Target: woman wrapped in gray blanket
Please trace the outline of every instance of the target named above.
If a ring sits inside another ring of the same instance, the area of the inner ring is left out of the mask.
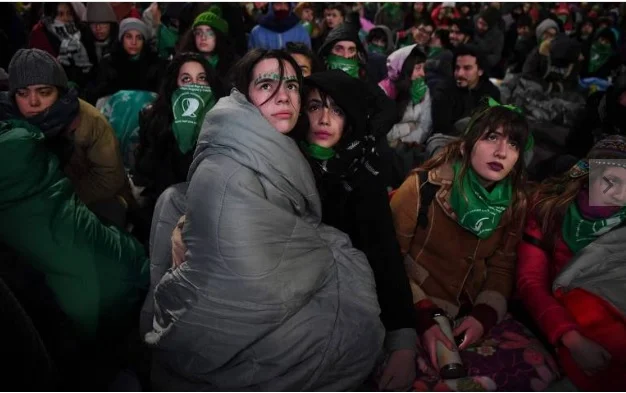
[[[372,272],[364,255],[352,247],[347,235],[321,223],[321,205],[311,169],[292,138],[287,135],[295,127],[300,111],[302,76],[298,65],[283,51],[253,50],[240,60],[232,74],[237,76],[231,95],[220,100],[205,118],[189,175],[190,181],[186,194],[178,193],[186,214],[182,234],[187,250],[184,263],[167,270],[172,251],[168,247],[174,207],[158,205],[155,214],[171,217],[163,229],[155,217],[151,242],[152,264],[151,293],[144,307],[143,323],[146,342],[154,347],[152,381],[154,389],[183,391],[202,390],[346,390],[358,388],[373,369],[381,353],[384,335]]]

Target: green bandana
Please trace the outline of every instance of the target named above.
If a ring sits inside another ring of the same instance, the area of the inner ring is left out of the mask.
[[[463,179],[458,178],[462,166],[458,161],[453,164],[454,174],[454,183],[450,195],[450,203],[457,216],[458,223],[464,228],[471,232],[481,239],[486,239],[490,237],[497,227],[505,210],[510,206],[512,197],[512,185],[508,178],[497,183],[491,192],[487,191],[479,182],[477,174],[470,168]]]
[[[210,54],[206,57],[208,62],[214,70],[215,68],[216,70],[219,60],[219,56],[216,52],[215,54]]]
[[[340,56],[332,55],[332,54],[327,57],[328,70],[337,69],[344,71],[349,75],[355,78],[359,78],[359,64],[357,58],[349,59]]]
[[[308,21],[302,21],[301,23],[302,25],[305,29],[309,35],[310,36],[312,35],[313,31],[313,25]]]
[[[214,106],[215,100],[214,96],[210,87],[201,85],[191,84],[180,87],[174,91],[171,102],[174,119],[172,126],[172,130],[176,139],[180,151],[185,154],[191,150],[196,144],[204,114]]]
[[[420,77],[412,81],[410,89],[411,100],[414,105],[420,103],[423,99],[426,93],[428,88],[424,78]]]
[[[140,59],[141,55],[142,54],[136,54],[138,55],[134,55],[129,57],[129,61],[134,62],[138,61]]]
[[[177,29],[170,27],[161,24],[157,33],[157,48],[158,54],[160,58],[165,59],[169,57],[174,52],[176,44],[178,40],[179,33],[178,33]]]
[[[315,144],[311,144],[307,142],[302,142],[301,145],[308,155],[318,160],[322,160],[324,161],[330,159],[334,157],[335,153],[334,149],[330,148],[326,148]]]
[[[568,19],[568,15],[558,15],[557,18],[564,24],[566,23]]]
[[[589,220],[583,217],[578,208],[574,200],[568,208],[562,226],[562,233],[563,239],[573,253],[577,253],[600,236],[606,233],[623,222],[626,217],[626,209],[622,209],[614,215],[606,219],[593,220]]]
[[[371,53],[385,54],[385,48],[382,47],[372,43],[368,44],[368,52]]]
[[[590,57],[588,66],[588,70],[590,73],[594,73],[604,65],[609,59],[613,53],[613,50],[610,44],[602,44],[596,41],[592,44],[590,52]]]
[[[427,57],[430,58],[432,58],[440,54],[443,50],[443,48],[441,47],[430,47]]]

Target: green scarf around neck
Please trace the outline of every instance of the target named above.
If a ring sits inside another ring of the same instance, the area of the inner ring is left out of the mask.
[[[602,235],[619,225],[626,219],[626,209],[622,208],[619,212],[610,217],[605,219],[591,220],[586,219],[581,213],[575,201],[572,201],[569,206],[564,219],[562,227],[562,233],[563,239],[569,248],[573,253],[577,253],[582,249]]]
[[[413,105],[419,104],[423,100],[428,89],[425,78],[421,77],[412,81],[410,89],[410,94]]]
[[[215,98],[210,87],[196,84],[180,86],[172,95],[171,103],[174,120],[172,124],[172,131],[175,137],[179,149],[184,155],[195,147],[200,130],[202,121],[206,112],[212,108],[215,104]]]
[[[443,48],[441,47],[430,47],[429,50],[427,57],[430,58],[436,57],[438,55],[442,52],[443,52]]]
[[[302,147],[309,156],[315,159],[323,161],[329,160],[335,156],[335,153],[334,149],[330,148],[323,147],[316,144],[312,144],[305,141],[301,142]]]
[[[590,57],[588,65],[588,72],[593,73],[600,69],[603,65],[607,63],[613,53],[613,50],[610,44],[603,44],[596,41],[592,44],[590,52]]]
[[[327,57],[328,70],[338,69],[343,71],[354,78],[359,78],[359,63],[356,58],[350,59],[345,58],[340,56],[332,55],[332,54]]]
[[[216,69],[219,62],[219,55],[216,53],[211,53],[206,56],[206,59],[213,69]]]
[[[510,205],[512,200],[513,188],[509,178],[497,182],[491,191],[487,191],[480,183],[478,176],[472,168],[467,169],[464,179],[460,179],[461,163],[457,161],[453,164],[454,180],[450,195],[450,203],[457,216],[459,225],[471,232],[481,239],[488,239],[497,228],[504,212]]]

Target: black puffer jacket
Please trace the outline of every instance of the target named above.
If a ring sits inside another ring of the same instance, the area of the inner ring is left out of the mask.
[[[95,104],[98,99],[109,95],[121,90],[141,90],[157,92],[164,69],[164,63],[160,60],[156,54],[150,51],[146,47],[137,60],[131,60],[121,46],[117,50],[103,57],[98,67],[95,85],[86,91],[85,96],[88,102]]]

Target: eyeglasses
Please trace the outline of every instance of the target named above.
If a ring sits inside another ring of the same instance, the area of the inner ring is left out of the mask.
[[[197,38],[202,37],[209,38],[213,38],[215,37],[215,33],[211,30],[205,31],[199,30],[201,29],[195,29],[193,35]]]

